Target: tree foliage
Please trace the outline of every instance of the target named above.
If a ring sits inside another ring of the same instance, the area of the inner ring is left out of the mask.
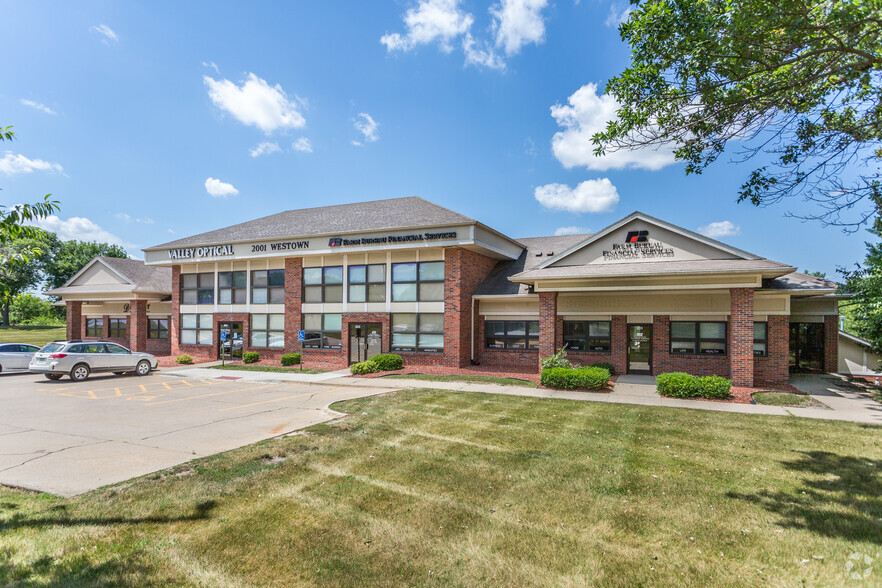
[[[842,307],[846,308],[849,330],[872,343],[875,351],[882,352],[882,241],[873,244],[867,242],[867,254],[863,265],[859,264],[852,270],[841,268],[837,269],[845,278],[844,291],[852,295],[851,300],[843,303]],[[870,232],[878,237],[882,237],[882,218],[877,217]]]
[[[803,216],[854,230],[882,207],[882,188],[879,177],[882,156],[882,0],[632,0],[634,10],[619,31],[632,50],[632,64],[609,82],[606,91],[619,101],[618,118],[593,137],[597,155],[618,149],[665,145],[674,146],[677,159],[686,162],[686,173],[698,173],[715,161],[732,141],[738,144],[745,159],[766,152],[741,187],[738,199],[757,205],[775,203],[788,196],[800,196],[816,204]]]

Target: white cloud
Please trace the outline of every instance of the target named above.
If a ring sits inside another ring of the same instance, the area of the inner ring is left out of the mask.
[[[108,26],[104,24],[102,24],[95,26],[89,28],[90,32],[94,32],[99,34],[103,36],[102,42],[106,44],[114,43],[118,42],[118,37],[116,33]]]
[[[708,237],[716,239],[718,238],[730,236],[735,236],[740,234],[740,227],[727,220],[722,221],[712,222],[705,226],[698,228],[698,232]]]
[[[305,137],[301,137],[292,143],[292,147],[295,151],[307,153],[312,153],[313,149],[311,143],[309,139]]]
[[[506,65],[500,56],[485,42],[479,42],[474,39],[471,34],[466,34],[463,40],[462,45],[465,56],[465,64],[486,67],[491,69],[504,70]]]
[[[590,230],[586,228],[577,226],[566,226],[556,229],[554,235],[557,236],[583,234],[590,233]]]
[[[409,9],[403,17],[407,33],[403,35],[396,33],[383,35],[380,41],[390,51],[408,51],[419,45],[428,44],[438,41],[443,52],[450,52],[453,47],[452,41],[469,30],[474,20],[471,14],[462,11],[459,7],[459,0],[419,0],[417,6]]]
[[[587,169],[602,171],[613,169],[636,168],[640,169],[657,170],[672,164],[676,161],[670,147],[650,148],[632,150],[622,149],[599,157],[594,155],[594,145],[591,140],[592,136],[605,128],[607,123],[615,118],[618,107],[616,100],[610,95],[597,96],[597,84],[590,83],[583,86],[568,98],[568,105],[557,104],[551,107],[551,115],[564,130],[555,133],[552,139],[552,147],[556,158],[567,168],[584,165]]]
[[[354,126],[358,131],[362,133],[365,142],[374,142],[379,139],[378,130],[379,123],[377,123],[368,113],[359,113],[359,119],[354,120]],[[353,144],[361,145],[361,142],[354,141]]]
[[[211,61],[206,62],[204,60],[201,65],[215,70],[215,72],[219,74],[219,69],[215,62]]]
[[[208,89],[209,97],[216,106],[229,113],[244,124],[257,127],[268,134],[279,129],[304,127],[307,122],[298,109],[298,104],[303,105],[303,100],[296,96],[291,100],[280,85],[271,86],[253,73],[249,73],[247,78],[240,86],[227,79],[216,80],[207,75],[202,77]]]
[[[281,149],[277,143],[273,142],[263,142],[252,148],[248,150],[251,157],[255,158],[265,154],[269,154],[281,151]]]
[[[119,220],[126,223],[131,223],[134,219],[134,222],[141,224],[151,225],[156,224],[154,220],[148,217],[142,217],[134,218],[128,214],[124,213],[117,213],[113,216]]]
[[[612,3],[608,16],[604,24],[608,27],[617,27],[628,19],[633,10],[630,5],[623,6],[617,2]]]
[[[606,178],[583,181],[574,188],[564,184],[550,184],[536,188],[534,194],[536,199],[543,207],[555,210],[563,210],[575,213],[587,212],[592,213],[608,212],[613,210],[619,201],[619,197],[616,187]]]
[[[9,176],[22,173],[31,173],[34,171],[51,171],[59,173],[63,173],[63,169],[60,164],[54,163],[39,159],[30,159],[20,154],[15,154],[10,151],[6,151],[4,156],[0,161],[0,173]]]
[[[22,98],[20,101],[21,104],[25,105],[44,112],[44,113],[52,115],[56,115],[57,113],[46,105],[27,99]]]
[[[125,213],[117,213],[113,216],[119,220],[120,220],[127,223],[131,222],[132,218],[131,216]]]
[[[226,198],[228,196],[233,196],[238,195],[239,191],[232,184],[226,183],[214,178],[210,177],[205,180],[205,187],[208,194],[214,197]]]
[[[156,224],[154,220],[148,217],[140,217],[136,219],[136,222],[142,224],[151,225]]]
[[[545,25],[541,12],[547,5],[547,0],[501,0],[501,4],[495,5],[490,8],[490,13],[493,19],[492,27],[496,38],[496,46],[504,49],[506,55],[511,56],[517,54],[524,45],[530,43],[540,44],[544,41]]]
[[[54,233],[62,240],[95,241],[118,245],[129,248],[134,246],[125,242],[117,236],[103,229],[88,218],[80,217],[74,217],[64,220],[54,214],[34,221],[32,225]]]

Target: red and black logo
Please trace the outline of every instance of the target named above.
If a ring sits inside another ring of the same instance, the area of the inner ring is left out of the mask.
[[[644,242],[648,241],[648,230],[643,230],[641,231],[631,231],[627,233],[626,239],[626,243]]]
[[[342,246],[343,242],[342,238],[336,237],[338,238],[330,238],[329,241],[329,247],[337,247]]]

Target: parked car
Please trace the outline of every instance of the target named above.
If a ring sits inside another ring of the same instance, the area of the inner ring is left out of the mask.
[[[88,378],[91,373],[110,372],[119,375],[131,372],[139,376],[145,376],[158,366],[158,360],[153,354],[132,351],[116,343],[97,340],[68,340],[49,343],[33,355],[28,368],[30,372],[43,373],[49,380],[57,380],[67,374],[73,381],[82,381]]]
[[[33,356],[40,348],[34,345],[17,343],[4,343],[0,345],[0,372],[7,371],[27,371],[30,361]]]

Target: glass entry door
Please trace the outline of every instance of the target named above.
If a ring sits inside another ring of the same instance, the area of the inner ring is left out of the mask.
[[[652,351],[651,347],[652,339],[652,325],[648,324],[630,324],[628,328],[628,373],[641,374],[651,374],[651,359]]]
[[[382,326],[378,323],[351,323],[349,326],[349,342],[350,364],[365,361],[382,352]]]
[[[790,370],[796,372],[822,372],[824,368],[825,333],[823,323],[790,323]]]
[[[243,322],[223,322],[219,324],[218,347],[218,359],[237,360],[241,360],[243,351]]]

